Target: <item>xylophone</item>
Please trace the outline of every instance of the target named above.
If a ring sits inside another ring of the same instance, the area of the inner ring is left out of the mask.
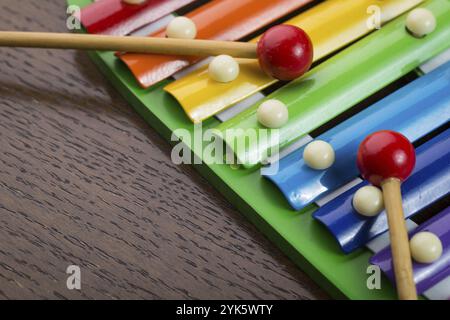
[[[68,0],[69,4],[82,6],[81,20],[87,32],[103,34],[164,36],[165,27],[177,14],[189,17],[197,25],[197,37],[201,39],[259,41],[259,35],[271,25],[282,23],[301,27],[309,36],[314,46],[313,68],[304,76],[291,82],[280,82],[264,73],[253,59],[238,59],[240,72],[234,81],[223,83],[210,78],[207,65],[210,60],[193,57],[105,52],[90,52],[92,59],[142,117],[168,140],[177,144],[183,137],[183,131],[193,135],[199,124],[203,130],[214,129],[239,161],[239,165],[201,163],[195,166],[217,189],[302,268],[334,296],[355,299],[395,299],[386,213],[362,215],[355,210],[354,195],[369,183],[360,179],[356,161],[358,146],[368,134],[381,130],[394,130],[406,136],[416,146],[417,162],[411,177],[403,183],[404,210],[411,237],[425,230],[438,237],[442,244],[442,253],[437,261],[413,262],[414,278],[419,294],[429,299],[450,299],[450,215],[448,197],[450,186],[450,131],[448,127],[450,110],[450,0],[328,0],[324,1],[292,0],[263,1],[259,0],[213,0],[209,1],[177,0],[143,1],[139,4],[128,4],[121,0]],[[264,128],[258,120],[258,106],[270,99],[281,101],[288,107],[289,117],[279,129],[279,139],[265,140],[257,134],[254,144],[237,145],[236,140],[245,138],[245,130]],[[417,6],[427,9],[436,17],[436,28],[424,38],[405,29],[408,12]],[[326,142],[334,150],[334,162],[324,170],[312,170],[305,150],[314,142]],[[385,275],[377,289],[368,287],[371,266],[379,266]],[[203,159],[203,148],[185,141],[193,158]],[[230,138],[225,133],[231,129],[241,133]],[[381,23],[382,28],[370,27],[369,21]]]

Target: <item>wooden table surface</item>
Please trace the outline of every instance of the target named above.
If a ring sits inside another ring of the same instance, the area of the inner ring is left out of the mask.
[[[33,49],[0,48],[0,299],[7,299],[156,299],[316,299],[328,296],[238,212],[193,169],[187,166],[177,166],[171,163],[169,145],[150,128],[117,93],[83,52]],[[0,0],[0,30],[17,30],[66,32],[66,6],[64,0]],[[66,268],[70,265],[79,265],[81,270],[81,290],[68,290]]]

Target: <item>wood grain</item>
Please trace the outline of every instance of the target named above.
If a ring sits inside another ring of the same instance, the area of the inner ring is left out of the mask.
[[[37,49],[12,49],[0,48],[0,299],[155,299],[182,298],[197,299],[304,299],[327,298],[316,285],[220,196],[217,192],[190,167],[173,165],[170,160],[170,147],[132,109],[105,80],[83,52]],[[15,30],[65,32],[65,0],[2,0],[0,4],[0,30]],[[66,289],[66,267],[71,264],[80,265],[82,274],[82,287],[80,291]]]

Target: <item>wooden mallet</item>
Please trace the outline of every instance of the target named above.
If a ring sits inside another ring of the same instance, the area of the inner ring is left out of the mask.
[[[266,31],[257,43],[206,40],[147,37],[95,35],[62,33],[24,32],[12,32],[0,31],[0,47],[22,47],[45,48],[128,52],[171,55],[181,55],[205,57],[226,54],[234,57],[258,59],[261,67],[267,74],[277,79],[286,81],[296,79],[309,70],[313,60],[313,45],[308,35],[300,28],[290,25],[277,25]]]
[[[408,235],[406,227],[402,204],[401,189],[401,182],[408,178],[415,166],[415,151],[413,146],[406,137],[396,132],[390,131],[380,131],[367,136],[358,149],[357,164],[363,177],[374,185],[378,186],[382,188],[386,212],[388,220],[391,247],[396,283],[399,299],[404,300],[417,300],[417,294],[413,276],[413,270]]]

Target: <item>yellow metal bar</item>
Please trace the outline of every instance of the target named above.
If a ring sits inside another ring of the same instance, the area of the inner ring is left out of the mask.
[[[314,46],[314,61],[319,60],[371,32],[378,22],[382,24],[389,21],[424,1],[422,0],[328,0],[286,22],[286,24],[295,25],[304,29],[310,36]],[[163,88],[176,98],[183,108],[190,119],[196,124],[277,82],[262,72],[256,60],[246,59],[239,60],[241,70],[238,78],[230,83],[218,83],[208,77],[207,66],[195,71]],[[256,37],[252,42],[258,41]]]

